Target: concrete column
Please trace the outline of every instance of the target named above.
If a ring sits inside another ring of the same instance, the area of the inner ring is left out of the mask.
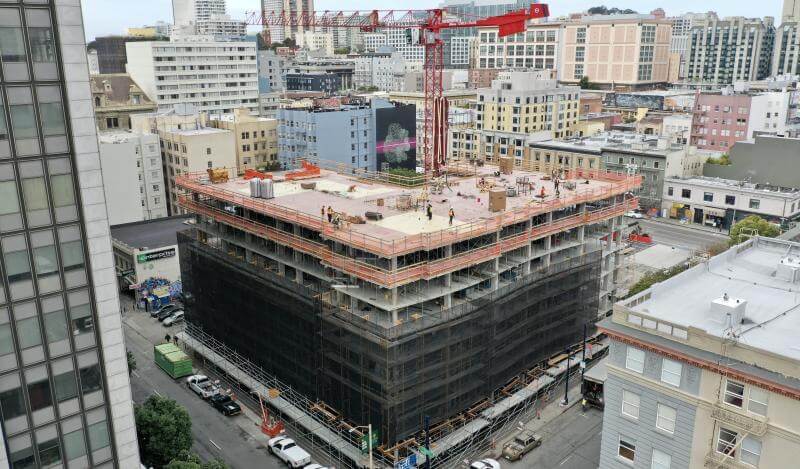
[[[443,296],[443,309],[449,309],[452,305],[452,293],[450,292],[450,288],[452,285],[452,274],[448,273],[443,276],[444,286],[447,292]]]
[[[358,308],[358,301],[355,297],[351,296],[350,297],[350,305],[351,311],[356,311]]]
[[[300,284],[303,284],[303,273],[301,270],[297,269],[295,269],[295,281]]]
[[[397,324],[398,322],[398,311],[396,310],[392,310],[391,313],[392,322],[393,324]]]
[[[282,262],[278,262],[278,271],[279,275],[284,276],[285,274],[285,264]]]
[[[494,260],[494,271],[496,272],[493,276],[491,280],[491,289],[496,291],[499,287],[499,271],[500,267],[499,265],[500,261],[499,258]]]
[[[397,304],[398,298],[398,287],[392,287],[390,291],[391,305],[394,306]]]

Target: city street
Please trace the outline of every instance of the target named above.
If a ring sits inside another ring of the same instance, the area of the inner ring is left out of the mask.
[[[724,231],[720,233],[715,232],[662,221],[658,221],[650,219],[642,219],[636,220],[625,218],[626,223],[637,221],[644,232],[649,233],[652,237],[654,242],[676,247],[680,247],[687,248],[694,251],[706,249],[711,246],[728,241],[728,233]]]
[[[137,369],[130,378],[134,402],[142,404],[151,394],[158,394],[170,397],[186,408],[192,418],[192,431],[194,439],[193,450],[204,460],[219,458],[225,461],[231,468],[255,468],[278,469],[284,467],[278,459],[268,453],[259,438],[267,438],[260,434],[258,427],[246,416],[225,417],[199,398],[180,382],[172,379],[153,363],[153,342],[163,338],[167,331],[157,320],[151,319],[145,311],[131,311],[132,304],[128,298],[121,298],[122,304],[128,307],[124,317],[126,346],[136,357]],[[255,436],[241,427],[253,425]]]

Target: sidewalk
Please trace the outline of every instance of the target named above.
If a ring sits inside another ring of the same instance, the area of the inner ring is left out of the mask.
[[[672,225],[685,228],[717,235],[722,236],[728,236],[727,228],[720,231],[717,228],[693,223],[682,223],[678,220],[667,218],[659,217],[657,218],[647,218],[646,220],[654,223],[668,225]]]

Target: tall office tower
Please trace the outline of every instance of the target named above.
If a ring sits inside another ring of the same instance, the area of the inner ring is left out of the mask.
[[[265,16],[269,15],[273,12],[278,15],[284,15],[287,17],[299,17],[305,13],[314,12],[314,0],[262,0],[262,12]],[[296,39],[296,35],[305,33],[313,28],[307,28],[301,25],[295,25],[291,26],[269,26],[264,28],[269,30],[271,42],[281,42],[287,38]]]
[[[215,15],[226,15],[226,0],[172,0],[173,8],[174,25],[184,24],[188,24],[189,22],[206,21]]]
[[[138,449],[123,335],[89,82],[80,0],[38,1],[4,0],[0,5],[0,171],[0,416],[0,467],[139,468]]]
[[[440,3],[440,7],[445,8],[448,15],[452,15],[465,20],[501,15],[505,13],[530,7],[531,0],[445,0]],[[444,55],[444,63],[446,68],[467,68],[469,62],[463,58],[468,55],[469,44],[466,38],[477,36],[476,28],[461,28],[457,29],[445,29],[442,33],[442,38],[445,42]]]
[[[731,17],[720,20],[714,16],[694,24],[691,29],[686,64],[686,78],[692,81],[720,84],[729,84],[739,81],[759,80],[768,77],[771,71],[775,33],[773,17],[757,18]]]
[[[173,15],[175,28],[186,33],[213,36],[220,39],[227,38],[243,38],[246,34],[246,22],[232,18],[226,14],[226,0],[173,0]]]

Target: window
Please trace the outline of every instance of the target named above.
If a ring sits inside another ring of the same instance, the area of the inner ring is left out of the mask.
[[[691,190],[689,189],[683,189],[682,188],[681,193],[682,198],[691,198]]]
[[[640,64],[638,68],[638,81],[647,81],[652,80],[653,68],[653,64]]]
[[[717,441],[716,451],[723,454],[728,455],[735,458],[736,454],[736,441],[738,434],[734,431],[722,427],[719,429]]]
[[[676,409],[659,403],[657,407],[657,412],[656,427],[669,433],[674,433],[675,429],[676,415],[677,414]]]
[[[672,187],[668,187],[668,194],[669,196],[673,196],[674,192],[674,188]]]
[[[577,46],[575,50],[575,61],[578,62],[583,62],[585,58],[585,47],[583,46]]]
[[[584,65],[582,64],[575,64],[574,73],[574,79],[578,79],[579,80],[583,78],[584,74]]]
[[[740,458],[742,462],[749,464],[753,466],[758,466],[762,445],[761,441],[747,435],[742,441]]]
[[[10,374],[0,378],[0,409],[2,412],[2,418],[6,425],[6,431],[20,430],[15,425],[13,430],[7,429],[13,426],[8,424],[15,419],[25,420],[27,412],[21,387],[19,375],[15,374]],[[23,423],[23,429],[28,423]]]
[[[744,385],[730,380],[726,380],[726,384],[724,394],[724,402],[730,405],[737,407],[742,408],[744,400]]]
[[[211,148],[209,147],[206,148],[206,153],[207,155],[211,155]],[[210,165],[209,168],[211,167]]]
[[[117,128],[119,128],[119,122],[118,118],[114,117],[108,117],[110,118],[106,118],[106,127],[110,129]]]
[[[577,29],[576,34],[576,43],[583,44],[586,42],[586,27],[582,27]]]
[[[3,27],[0,27],[0,59],[4,62],[22,62],[26,61],[26,51],[21,26],[21,20],[17,9],[11,9],[5,8],[0,10],[0,17],[4,17]]]
[[[639,58],[640,62],[652,62],[654,54],[654,45],[642,45],[640,49],[640,54]]]
[[[639,373],[643,373],[644,370],[645,352],[641,350],[628,346],[627,349],[626,364],[626,368]]]
[[[728,205],[735,205],[735,196],[730,195],[726,195],[725,198],[725,204]]]
[[[704,201],[709,202],[713,202],[713,193],[708,192],[704,192],[703,199]]]
[[[749,199],[749,208],[752,209],[759,209],[760,207],[760,199],[751,199],[753,198]]]
[[[671,461],[671,456],[667,454],[656,449],[653,450],[651,465],[651,469],[670,469]]]
[[[57,401],[62,402],[78,397],[76,376],[74,370],[72,359],[68,358],[57,361],[52,363],[53,371],[54,393]]]
[[[763,416],[767,416],[768,391],[755,387],[751,386],[749,391],[748,410],[753,413]]]
[[[619,441],[618,452],[618,456],[630,462],[633,462],[635,457],[635,444],[628,441],[621,436]]]
[[[83,348],[94,344],[94,327],[88,293],[86,289],[68,294],[68,307],[71,327],[76,347]]]
[[[662,364],[661,380],[666,383],[678,387],[680,386],[681,379],[682,365],[680,362],[674,361],[667,359],[663,359]]]
[[[650,44],[655,42],[656,32],[656,25],[642,25],[641,30],[641,43],[646,43]]]
[[[621,410],[622,414],[635,419],[639,419],[640,396],[632,392],[623,389],[622,398],[622,405]]]

